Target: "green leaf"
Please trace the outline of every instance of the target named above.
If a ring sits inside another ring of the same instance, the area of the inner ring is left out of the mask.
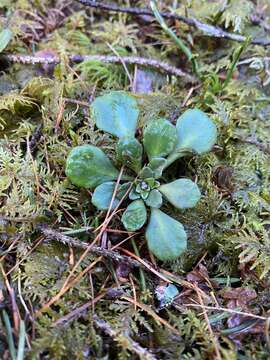
[[[127,192],[131,186],[131,182],[126,182],[128,183],[124,183],[120,185],[119,186],[117,190],[117,197],[118,199],[122,199],[122,198]]]
[[[156,180],[154,179],[156,178],[148,178],[144,179],[144,182],[149,185],[150,189],[154,189],[159,187],[160,186],[160,182]]]
[[[159,308],[163,308],[171,304],[176,296],[180,293],[179,292],[176,286],[172,284],[167,284],[169,285],[161,285],[156,288],[155,293],[156,296],[158,301],[159,301]]]
[[[162,118],[155,120],[151,121],[146,127],[144,131],[143,143],[147,154],[150,160],[155,157],[164,157],[171,153],[174,149],[177,141],[177,132],[175,126],[171,124],[168,120]]]
[[[97,186],[92,196],[92,201],[93,205],[97,207],[100,210],[105,210],[109,209],[116,183],[117,182],[106,182],[102,184],[98,186]],[[117,198],[115,198],[112,205],[112,209],[113,209],[118,205],[119,201]]]
[[[175,297],[179,294],[179,292],[176,286],[172,284],[168,284],[170,285],[166,285],[168,286],[166,287],[164,296],[167,303],[171,303]]]
[[[137,193],[135,188],[132,188],[132,189],[129,194],[129,199],[131,200],[135,200],[140,198],[140,194],[138,193]]]
[[[127,231],[135,231],[141,228],[144,224],[146,222],[147,214],[146,208],[143,201],[141,200],[135,200],[129,205],[123,214],[121,220],[123,224]]]
[[[142,146],[136,138],[132,137],[126,137],[119,140],[116,146],[116,156],[117,160],[121,162],[122,164],[127,166],[137,173],[138,173],[141,168],[142,156],[143,150]]]
[[[77,186],[81,187],[90,188],[94,188],[99,185],[105,182],[117,179],[119,174],[118,170],[114,167],[108,157],[98,148],[94,146],[86,144],[87,145],[78,146],[73,149],[68,156],[66,164],[66,174],[72,183]]]
[[[150,191],[149,195],[145,201],[146,205],[150,207],[156,208],[160,208],[162,206],[162,202],[163,202],[161,193],[156,189],[154,189]]]
[[[146,200],[147,199],[149,195],[149,191],[143,191],[140,193],[140,197],[144,200]]]
[[[157,178],[161,177],[162,175],[163,170],[167,160],[166,159],[161,157],[157,157],[152,159],[151,160],[148,165],[152,170],[154,173],[154,177]]]
[[[177,208],[182,209],[195,207],[197,203],[200,199],[201,195],[200,191],[196,183],[188,179],[179,179],[167,184],[161,185],[158,189],[167,199],[167,200]]]
[[[152,178],[154,177],[154,173],[150,167],[148,166],[146,166],[140,171],[139,176],[141,179]]]
[[[135,133],[138,119],[139,111],[135,98],[123,91],[113,91],[95,99],[90,108],[93,118],[95,121],[98,128],[120,138],[125,137],[133,137]]]
[[[157,258],[164,261],[177,259],[186,249],[187,245],[187,237],[186,233],[182,224],[164,213],[158,209],[152,208],[151,211],[150,221],[147,227],[146,232],[146,237],[149,249]]]
[[[184,114],[179,117],[176,125],[178,138],[177,145],[177,150],[190,150],[194,151],[199,154],[201,154],[210,151],[216,141],[217,137],[217,130],[216,126],[213,121],[209,118],[207,114],[202,111],[198,109],[191,109],[184,112]]]
[[[12,33],[9,29],[5,28],[7,29],[3,29],[0,33],[0,52],[1,52],[5,49],[12,38],[13,34]]]
[[[159,184],[160,186],[159,182],[158,182],[153,178],[148,178],[143,181],[143,182],[147,184],[150,188],[151,189],[153,189],[156,184]]]

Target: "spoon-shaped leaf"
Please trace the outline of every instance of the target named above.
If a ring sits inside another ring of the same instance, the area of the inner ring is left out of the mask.
[[[66,164],[66,174],[72,183],[77,186],[81,187],[90,188],[94,188],[99,185],[105,182],[117,179],[119,172],[112,164],[108,157],[98,148],[94,146],[86,144],[73,148],[68,156]]]
[[[148,165],[152,170],[154,173],[154,177],[157,178],[161,177],[162,175],[163,170],[165,165],[167,161],[165,158],[159,157],[158,158],[154,158],[150,161]]]
[[[92,202],[94,206],[95,206],[100,210],[105,210],[109,209],[113,194],[115,188],[116,182],[106,182],[102,184],[98,186],[97,186],[92,196]],[[116,197],[114,200],[111,208],[113,209],[118,205],[119,201]]]
[[[146,205],[150,207],[156,208],[160,208],[162,206],[162,202],[163,202],[161,193],[156,189],[154,189],[150,191],[149,195],[145,201]]]
[[[168,120],[162,118],[155,120],[151,121],[146,127],[144,131],[143,143],[147,154],[150,160],[155,157],[164,157],[171,153],[174,149],[177,141],[177,132],[175,126],[171,124]]]
[[[179,179],[167,184],[161,185],[158,189],[167,199],[167,200],[177,208],[182,209],[195,207],[197,203],[200,199],[201,195],[200,191],[196,183],[195,183],[189,179]]]
[[[194,151],[199,154],[201,154],[210,151],[216,141],[217,135],[217,131],[216,126],[213,121],[209,118],[207,114],[202,111],[198,109],[191,109],[184,112],[184,114],[179,117],[176,125],[178,138],[177,143],[177,150],[190,150]]]
[[[122,164],[127,166],[137,173],[138,173],[141,168],[141,165],[143,149],[142,146],[136,138],[132,137],[124,137],[119,140],[116,146],[116,156],[117,160],[121,162]]]
[[[125,183],[124,183],[118,186],[117,193],[117,197],[118,199],[122,199],[127,193],[130,189],[131,191],[131,182],[127,182]]]
[[[150,221],[147,227],[146,232],[146,237],[149,249],[157,258],[164,261],[167,260],[173,260],[177,258],[186,250],[187,242],[187,237],[186,233],[182,224],[158,209],[152,208],[151,211]]]
[[[146,167],[142,167],[144,168],[140,171],[139,176],[142,179],[152,178],[154,177],[154,173],[152,169],[148,166],[144,166]]]
[[[102,130],[107,132],[120,138],[130,136],[134,136],[138,119],[139,111],[135,98],[123,91],[113,91],[95,99],[90,108],[97,127]]]
[[[135,200],[129,205],[123,214],[121,220],[123,224],[127,231],[135,231],[141,228],[144,224],[146,222],[147,214],[146,208],[144,204],[143,200]]]
[[[129,194],[129,199],[132,200],[136,200],[140,198],[140,194],[136,192],[136,188],[134,188],[136,187],[132,188]]]

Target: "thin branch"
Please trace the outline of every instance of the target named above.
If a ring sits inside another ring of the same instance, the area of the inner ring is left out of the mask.
[[[123,196],[116,207],[112,212],[110,216],[109,215],[111,204],[106,215],[106,217],[102,224],[94,231],[99,231],[97,235],[87,247],[81,255],[78,260],[75,264],[67,277],[58,293],[51,298],[47,303],[42,306],[40,310],[36,311],[36,316],[38,317],[46,310],[57,301],[71,288],[76,284],[83,278],[85,274],[89,272],[95,265],[97,263],[103,259],[103,255],[100,256],[92,262],[83,270],[76,276],[73,276],[78,267],[90,252],[96,244],[102,237],[109,223],[115,214],[119,211],[119,207],[127,195],[130,190],[130,187]],[[121,171],[117,180],[116,187],[118,186],[120,177],[121,177]],[[114,198],[115,190],[113,196]]]
[[[69,246],[78,248],[85,249],[89,248],[89,244],[85,242],[77,240],[74,238],[67,236],[44,225],[40,225],[39,230],[44,234],[46,238],[58,241],[66,245],[71,245]],[[110,250],[94,245],[91,249],[91,253],[92,252],[100,256],[100,255],[109,258],[114,261],[119,262],[123,262],[127,263],[131,266],[137,268],[143,266],[139,262],[129,257],[124,255],[120,255],[120,254],[114,251]]]
[[[109,258],[114,261],[127,263],[129,265],[134,268],[143,268],[149,272],[155,275],[167,283],[172,282],[168,278],[164,276],[155,268],[147,261],[143,259],[138,257],[132,253],[125,249],[119,248],[123,252],[128,254],[129,256],[122,255],[115,251],[103,248],[98,246],[92,245],[90,251],[100,256],[103,256]],[[58,241],[66,245],[77,248],[84,249],[89,249],[89,244],[87,243],[65,235],[57,231],[50,228],[46,225],[41,224],[37,227],[44,235],[48,239]]]
[[[217,27],[201,22],[194,18],[190,18],[172,13],[165,12],[161,12],[162,17],[169,19],[173,19],[178,20],[203,32],[207,36],[226,39],[239,42],[244,42],[247,38],[244,36],[229,32],[225,31],[219,27]],[[145,8],[139,8],[123,7],[113,4],[103,3],[97,2],[94,0],[75,0],[86,6],[103,10],[109,11],[126,13],[134,15],[144,15],[153,16],[152,10]],[[270,39],[260,38],[256,38],[251,41],[251,44],[255,44],[263,46],[270,46]]]
[[[159,316],[152,308],[152,307],[145,304],[141,302],[135,301],[132,297],[123,295],[121,298],[135,305],[144,311],[149,315],[153,317],[158,324],[161,324],[170,329],[174,334],[178,335],[180,334],[178,329],[177,329],[173,326],[166,320]]]
[[[62,326],[66,326],[72,321],[79,318],[81,316],[85,314],[87,310],[91,307],[106,295],[106,292],[104,292],[96,297],[95,299],[92,299],[86,303],[76,308],[66,315],[60,318],[54,322],[51,326],[53,327]]]
[[[218,341],[212,329],[207,312],[203,301],[199,291],[198,292],[196,288],[196,291],[200,304],[202,308],[204,318],[207,325],[210,336],[210,340],[212,341],[215,351],[217,360],[222,360]]]
[[[269,319],[269,317],[256,315],[251,313],[245,312],[240,311],[227,308],[220,307],[208,306],[205,305],[203,306],[199,304],[193,304],[189,303],[191,304],[183,304],[184,306],[191,307],[203,308],[208,310],[212,310],[222,312],[226,312],[234,314],[242,315],[243,316],[250,317],[261,320],[265,321]]]
[[[101,330],[106,334],[111,337],[121,345],[123,346],[132,352],[138,355],[140,359],[151,360],[156,360],[156,357],[152,354],[145,348],[143,348],[140,344],[136,342],[127,334],[123,334],[120,332],[113,329],[109,323],[101,319],[96,315],[93,316],[93,321],[96,327],[97,327]]]
[[[96,315],[93,316],[93,321],[96,327],[111,337],[121,345],[123,344],[126,347],[132,352],[138,355],[140,359],[151,360],[156,360],[156,357],[147,350],[149,349],[143,348],[139,343],[135,342],[125,331],[125,334],[122,333],[113,329],[109,323],[101,319]],[[53,323],[52,327],[63,326],[85,314],[89,307],[90,307],[106,295],[106,292],[98,296],[94,299],[77,308],[65,316],[59,319],[54,323]]]
[[[196,83],[199,81],[196,78],[180,69],[173,66],[167,63],[152,59],[137,57],[131,57],[127,56],[119,58],[118,56],[102,55],[72,55],[68,57],[71,63],[79,63],[85,61],[98,61],[106,63],[113,63],[122,64],[123,61],[127,64],[138,65],[145,67],[151,67],[158,71],[179,77],[184,78],[187,82]],[[47,57],[47,58],[39,56],[5,54],[6,55],[1,55],[1,58],[8,61],[13,63],[32,64],[32,65],[39,64],[57,64],[61,61],[59,57]]]
[[[121,62],[126,73],[130,83],[130,88],[132,88],[133,80],[131,75],[125,63],[122,58],[119,54],[114,48],[111,44],[107,43],[106,43],[107,45],[110,49],[115,55],[116,56],[118,57]]]

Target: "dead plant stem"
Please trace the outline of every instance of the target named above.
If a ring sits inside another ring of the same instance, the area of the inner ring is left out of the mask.
[[[201,22],[195,18],[191,18],[180,15],[174,13],[164,12],[160,12],[161,16],[168,19],[178,20],[202,32],[207,36],[225,39],[240,42],[246,41],[246,37],[242,35],[237,34],[225,31],[222,28]],[[86,6],[93,8],[109,11],[127,13],[132,15],[143,16],[141,15],[154,16],[151,10],[147,8],[123,7],[110,3],[104,3],[99,1],[91,0],[76,0]],[[250,43],[263,46],[270,46],[270,40],[266,38],[254,38]]]

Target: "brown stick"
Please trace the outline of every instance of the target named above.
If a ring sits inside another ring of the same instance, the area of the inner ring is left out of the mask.
[[[132,352],[138,355],[140,359],[151,360],[156,360],[156,357],[152,354],[145,348],[143,348],[140,344],[136,342],[131,338],[126,331],[124,335],[120,332],[113,329],[110,324],[101,319],[96,315],[93,316],[93,321],[96,327],[111,337],[116,341],[121,344],[123,338],[123,342],[128,349]],[[77,308],[71,312],[67,315],[57,320],[52,326],[54,327],[66,325],[70,322],[78,318],[88,311],[89,307],[90,307],[106,295],[105,293],[99,295],[94,299]]]
[[[203,32],[207,36],[226,39],[239,42],[243,42],[248,39],[244,36],[229,32],[225,31],[219,27],[217,27],[201,22],[194,18],[190,18],[172,13],[164,12],[159,13],[165,18],[178,20]],[[146,8],[137,8],[121,7],[117,5],[105,3],[97,2],[94,0],[75,0],[77,1],[86,6],[87,6],[108,11],[127,13],[134,15],[144,15],[153,16],[152,11]],[[255,44],[263,46],[270,46],[270,40],[262,38],[256,38],[251,41],[251,44]]]
[[[131,256],[122,255],[115,251],[92,245],[90,251],[100,256],[103,256],[111,259],[117,262],[124,262],[130,265],[131,267],[136,268],[142,267],[147,271],[154,274],[161,279],[169,283],[172,282],[165,276],[164,276],[147,261],[143,259],[139,258],[135,255],[126,250],[121,248],[120,249]],[[66,245],[73,247],[84,249],[89,249],[89,244],[82,241],[77,240],[76,238],[72,238],[50,228],[43,224],[38,226],[38,228],[44,235],[48,239],[58,241]]]
[[[187,82],[196,83],[199,81],[196,78],[180,69],[173,66],[167,63],[152,59],[137,57],[131,57],[127,56],[119,58],[118,56],[102,55],[70,55],[69,60],[73,63],[79,63],[85,61],[98,61],[106,63],[115,63],[120,64],[124,61],[126,64],[139,65],[145,67],[151,67],[158,71],[179,77],[184,78]],[[39,64],[58,64],[60,61],[59,57],[49,57],[47,58],[39,56],[5,54],[0,56],[8,61],[13,63],[32,64],[32,65]]]
[[[202,305],[203,314],[205,321],[206,322],[210,337],[210,341],[212,341],[213,345],[215,350],[216,356],[215,358],[218,360],[222,360],[218,341],[212,329],[208,316],[207,312],[204,306],[204,303],[201,296],[199,291],[196,291],[201,307]]]
[[[151,360],[156,360],[156,357],[152,354],[145,348],[143,348],[140,344],[136,342],[127,334],[122,334],[118,331],[114,330],[109,323],[101,319],[96,315],[93,316],[93,321],[96,327],[97,327],[109,336],[115,339],[119,344],[123,343],[125,347],[129,350],[138,355],[140,359]]]
[[[104,292],[96,297],[95,299],[91,300],[84,304],[76,308],[72,311],[66,315],[55,321],[51,326],[54,327],[61,326],[65,326],[69,324],[72,321],[79,318],[81,316],[91,307],[106,295],[106,292]]]
[[[76,248],[85,249],[89,248],[89,244],[85,242],[77,240],[45,226],[41,225],[39,227],[40,231],[44,234],[46,238],[58,241],[66,245],[69,245]],[[91,249],[91,253],[92,252],[100,256],[100,255],[109,258],[114,261],[119,262],[123,262],[127,263],[131,266],[137,268],[143,266],[139,262],[129,257],[124,255],[120,255],[120,254],[114,251],[110,250],[94,245]]]

